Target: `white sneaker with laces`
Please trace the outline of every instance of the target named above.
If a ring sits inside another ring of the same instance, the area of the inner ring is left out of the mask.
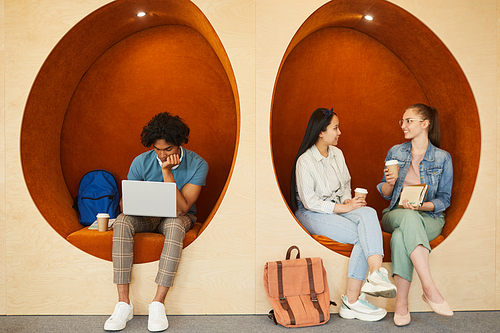
[[[115,307],[113,314],[107,319],[104,326],[104,330],[111,331],[116,331],[124,329],[126,327],[126,323],[133,318],[133,307],[132,303],[128,304],[124,302],[118,302]]]
[[[169,325],[168,320],[166,316],[165,307],[162,303],[156,301],[149,304],[148,330],[154,332],[163,331],[167,329]]]
[[[349,319],[357,319],[365,321],[376,321],[380,320],[386,316],[387,312],[385,309],[378,308],[373,304],[367,301],[365,294],[361,293],[361,294],[356,302],[351,305],[348,301],[347,296],[342,295],[342,305],[339,311],[340,318]]]
[[[361,292],[371,296],[379,297],[392,298],[396,297],[397,289],[395,285],[391,283],[389,279],[387,270],[382,267],[379,270],[375,271],[368,276],[365,283],[361,288]]]

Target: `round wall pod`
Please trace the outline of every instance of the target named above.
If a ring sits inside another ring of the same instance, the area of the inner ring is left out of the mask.
[[[134,157],[148,149],[141,145],[140,134],[142,129],[155,114],[166,111],[183,119],[192,131],[185,147],[196,152],[208,162],[210,169],[206,183],[197,202],[198,225],[185,245],[194,240],[209,223],[220,205],[230,179],[237,150],[239,131],[239,101],[236,83],[229,59],[215,31],[206,17],[190,0],[122,0],[112,2],[87,16],[70,30],[54,48],[46,60],[33,84],[26,106],[21,129],[21,155],[23,171],[29,191],[37,207],[50,225],[62,236],[81,249],[100,258],[111,260],[111,233],[98,233],[82,229],[72,205],[77,192],[80,178],[89,171],[96,169],[110,170],[119,181],[127,178],[128,169]],[[158,260],[163,245],[162,235],[150,234],[136,238],[136,263]],[[148,241],[145,237],[160,237]]]
[[[433,106],[439,111],[443,139],[442,148],[451,154],[454,167],[454,182],[451,205],[446,211],[446,224],[442,234],[434,246],[448,236],[459,222],[469,202],[475,184],[479,163],[481,135],[478,112],[472,91],[462,70],[452,54],[436,35],[419,20],[401,8],[383,0],[334,0],[322,6],[307,19],[298,30],[288,46],[280,66],[275,84],[271,114],[271,144],[276,177],[285,202],[289,203],[291,174],[294,160],[302,140],[309,117],[314,110],[320,107],[333,108],[339,117],[341,133],[338,146],[343,151],[352,179],[352,188],[361,187],[368,189],[368,205],[376,209],[380,218],[383,209],[390,203],[381,197],[375,187],[383,178],[384,160],[390,147],[406,141],[398,123],[407,107],[418,102]],[[337,244],[331,247],[327,246],[348,255],[350,245]],[[389,245],[385,244],[386,253],[385,259],[390,260],[387,250]],[[385,243],[391,237],[388,233],[384,237]],[[364,19],[368,14],[373,20]],[[462,153],[467,146],[467,154]]]

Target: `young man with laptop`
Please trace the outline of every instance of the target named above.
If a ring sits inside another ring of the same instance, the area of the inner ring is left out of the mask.
[[[158,285],[157,291],[149,308],[148,330],[153,331],[162,331],[168,329],[168,324],[164,304],[169,289],[172,285],[180,261],[185,233],[195,224],[196,203],[205,182],[208,171],[208,164],[197,154],[182,147],[188,140],[190,129],[179,117],[165,112],[155,115],[144,128],[141,134],[141,141],[144,146],[152,149],[136,157],[129,168],[128,180],[133,182],[123,181],[123,213],[118,216],[113,227],[113,267],[114,277],[113,282],[117,284],[118,302],[113,313],[104,326],[104,330],[122,330],[133,316],[133,306],[129,298],[129,289],[133,260],[133,235],[137,232],[150,232],[157,230],[166,236],[155,281]],[[150,212],[158,205],[158,197],[167,210]],[[175,184],[177,186],[162,188],[161,184],[151,184],[150,182]],[[151,198],[142,204],[134,205],[135,203],[151,194]],[[140,211],[149,204],[153,203],[150,210]],[[168,210],[168,206],[175,207],[174,213]],[[131,198],[128,190],[132,190]]]

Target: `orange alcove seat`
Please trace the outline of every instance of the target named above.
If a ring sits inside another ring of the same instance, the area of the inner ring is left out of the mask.
[[[112,2],[100,8],[78,22],[57,44],[47,58],[35,79],[26,104],[21,131],[21,161],[27,187],[35,204],[45,219],[63,238],[87,253],[106,260],[111,260],[112,232],[89,231],[80,224],[72,203],[78,191],[79,181],[84,174],[95,169],[105,169],[114,174],[119,184],[126,178],[133,159],[148,149],[141,145],[140,133],[149,120],[158,113],[167,111],[182,118],[191,129],[189,141],[184,147],[195,152],[207,161],[209,170],[206,182],[196,203],[198,223],[185,236],[184,246],[191,244],[209,224],[221,203],[230,180],[237,151],[240,125],[239,100],[235,77],[229,59],[217,34],[204,14],[190,0],[122,0]],[[152,233],[135,234],[135,264],[159,260],[164,239],[163,235]],[[137,17],[137,7],[147,15]]]
[[[99,258],[110,261],[113,259],[111,254],[113,231],[101,232],[94,230],[90,230],[86,227],[68,235],[67,240],[78,248]],[[160,233],[139,233],[134,235],[134,263],[142,263],[150,261],[150,258],[160,258],[163,247],[165,237]],[[203,225],[202,223],[196,222],[193,227],[186,234],[184,239],[183,246],[185,247],[192,243],[198,236]]]
[[[353,244],[344,244],[334,241],[327,237],[322,235],[311,235],[314,239],[324,246],[331,250],[343,255],[349,257],[353,248]],[[383,239],[384,258],[383,259],[384,262],[391,262],[391,250],[390,246],[391,234],[383,231],[382,233]],[[444,240],[444,235],[440,235],[430,242],[431,249],[434,249],[438,245]]]
[[[438,37],[419,20],[398,6],[384,0],[335,0],[327,3],[311,14],[297,31],[284,54],[276,79],[273,95],[270,131],[274,170],[284,201],[289,203],[290,179],[295,156],[299,148],[311,113],[318,108],[333,108],[339,118],[341,134],[338,145],[343,152],[352,178],[352,188],[360,187],[368,189],[367,203],[377,211],[381,220],[383,210],[390,204],[378,192],[376,187],[383,177],[384,159],[392,146],[406,141],[398,124],[406,108],[418,102],[433,106],[439,111],[442,134],[442,148],[451,154],[454,168],[454,180],[450,207],[446,211],[446,223],[441,235],[430,243],[433,249],[446,239],[461,220],[472,194],[478,172],[481,142],[481,135],[478,111],[472,91],[464,74],[454,57]],[[343,255],[350,256],[352,245],[338,243],[324,236],[312,235],[319,243]],[[390,261],[390,234],[383,233],[385,255],[383,261]],[[364,19],[365,14],[374,17],[371,21]]]

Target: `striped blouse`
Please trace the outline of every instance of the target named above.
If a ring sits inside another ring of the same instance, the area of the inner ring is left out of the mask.
[[[296,168],[296,177],[298,201],[302,203],[306,209],[317,212],[322,213],[332,214],[336,203],[343,203],[347,199],[352,199],[351,192],[351,179],[342,151],[338,148],[334,146],[329,146],[329,156],[326,158],[322,156],[316,146],[314,145],[298,158]],[[337,176],[336,180],[329,180],[328,177]],[[333,168],[334,173],[329,172],[328,168]],[[332,184],[338,184],[337,188],[332,188]]]

